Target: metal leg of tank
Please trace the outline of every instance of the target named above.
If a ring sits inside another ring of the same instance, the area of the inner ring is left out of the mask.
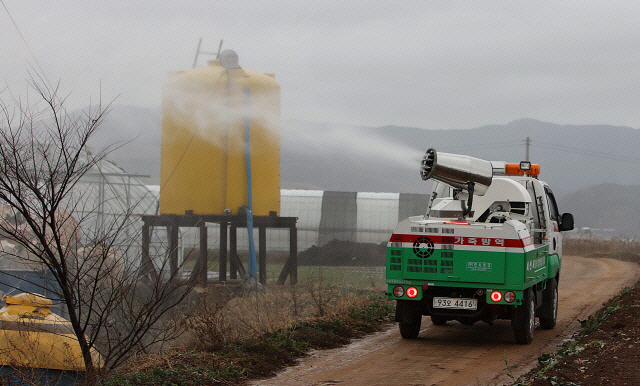
[[[238,268],[237,259],[237,229],[236,225],[232,223],[230,229],[230,279],[237,279]]]
[[[266,267],[266,226],[259,226],[259,254],[258,258],[259,274],[259,282],[265,286],[267,280]]]
[[[280,285],[284,284],[291,269],[291,258],[288,258],[279,276],[277,283]]]
[[[174,223],[166,227],[170,236],[169,239],[170,266],[170,272],[172,277],[177,274],[178,270],[178,262],[179,240],[179,229],[178,225]]]
[[[238,255],[236,254],[235,254],[230,256],[231,260],[235,262],[235,264],[237,271],[238,275],[242,278],[246,277],[247,272],[246,271]]]
[[[208,234],[206,226],[202,225],[199,230],[200,235],[200,251],[199,255],[200,269],[199,273],[200,277],[200,282],[205,286],[207,285],[208,277]]]
[[[297,228],[294,224],[294,226],[290,227],[290,258],[292,262],[291,265],[291,278],[290,280],[292,285],[297,284]]]
[[[209,242],[208,238],[209,236],[207,233],[207,227],[203,225],[199,226],[200,234],[200,252],[198,255],[198,260],[193,268],[189,280],[193,281],[194,280],[199,279],[201,284],[207,286],[207,273],[209,264],[208,261],[208,250],[207,252]]]
[[[222,282],[226,282],[227,278],[227,230],[228,222],[220,222],[220,243],[219,266],[219,280],[222,284]]]
[[[142,273],[146,278],[148,274],[149,275],[148,279],[152,281],[158,281],[158,274],[155,269],[151,260],[150,254],[151,227],[146,220],[143,225],[142,238],[142,246],[141,267]]]
[[[292,285],[297,284],[297,230],[296,226],[289,227],[290,239],[290,254],[279,276],[277,283],[280,284],[284,284],[288,276],[290,275],[290,282]]]
[[[202,225],[199,228],[200,243],[199,246],[199,253],[198,258],[190,275],[189,278],[190,281],[194,281],[199,280],[202,285],[206,286],[207,284],[208,258],[207,253],[208,255],[208,238],[206,226]]]

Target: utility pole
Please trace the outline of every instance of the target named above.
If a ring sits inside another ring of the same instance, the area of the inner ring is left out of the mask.
[[[525,161],[529,161],[529,156],[530,142],[531,142],[529,137],[527,137],[526,140],[526,154]]]

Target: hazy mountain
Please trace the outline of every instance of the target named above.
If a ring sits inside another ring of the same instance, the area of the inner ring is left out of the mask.
[[[314,130],[318,136],[332,136],[336,140],[321,139],[327,144],[322,152],[311,143],[282,137],[282,176],[285,181],[294,176],[294,180],[310,183],[315,180],[317,185],[334,190],[368,190],[414,192],[424,192],[424,184],[418,176],[419,163],[426,149],[433,147],[442,152],[465,154],[487,160],[501,160],[517,162],[525,158],[525,138],[531,137],[530,160],[541,164],[541,177],[552,185],[559,196],[577,189],[605,182],[628,184],[631,176],[640,173],[640,155],[636,158],[635,154],[640,144],[640,131],[631,128],[604,126],[564,126],[527,119],[523,119],[504,125],[495,125],[466,130],[429,130],[403,127],[357,128],[344,127],[340,129],[326,125],[309,124],[302,122],[287,122],[282,133],[296,133],[291,127],[298,127],[303,131]],[[323,167],[331,171],[331,179],[324,178],[326,172]],[[314,161],[311,156],[321,159],[322,163]],[[341,129],[341,136],[334,135]],[[291,156],[295,162],[288,162]]]
[[[575,213],[577,225],[595,228],[639,229],[635,188],[627,185],[636,183],[635,176],[640,175],[640,155],[635,155],[640,146],[640,129],[602,125],[561,125],[529,119],[522,119],[503,125],[489,125],[467,130],[432,130],[420,128],[389,126],[374,128],[299,121],[283,121],[281,129],[281,188],[319,189],[323,190],[422,193],[429,191],[430,185],[419,178],[419,165],[424,152],[432,146],[440,152],[464,154],[483,159],[516,162],[525,159],[525,138],[530,137],[530,161],[541,164],[541,178],[549,183],[560,201],[561,211]],[[103,147],[119,141],[122,145],[109,156],[119,165],[132,174],[152,175],[146,181],[151,184],[159,184],[160,158],[160,110],[115,105],[92,143],[93,147]],[[628,218],[625,226],[616,220],[622,217]]]
[[[131,174],[152,176],[144,181],[153,184],[159,184],[160,166],[161,119],[161,109],[152,109],[129,106],[113,106],[111,110],[107,115],[104,122],[90,143],[92,148],[101,149],[110,146],[115,147],[108,158]]]
[[[640,185],[621,185],[605,183],[592,187],[581,189],[559,200],[560,211],[573,213],[578,227],[588,227],[593,229],[595,233],[609,234],[613,233],[629,237],[640,236],[640,194]]]

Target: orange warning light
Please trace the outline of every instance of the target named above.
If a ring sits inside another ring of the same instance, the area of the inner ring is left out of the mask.
[[[505,175],[525,175],[525,170],[522,169],[520,164],[514,163],[505,163]],[[529,176],[538,176],[540,173],[540,164],[530,164],[530,169],[526,171]]]

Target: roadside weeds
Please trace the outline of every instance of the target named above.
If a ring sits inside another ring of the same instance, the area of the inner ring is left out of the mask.
[[[299,317],[278,321],[278,315],[288,313],[283,302],[274,305],[275,298],[268,290],[264,293],[246,294],[226,302],[218,302],[207,300],[199,310],[191,315],[187,323],[193,335],[179,347],[160,354],[140,355],[133,360],[118,374],[103,382],[104,386],[234,385],[243,384],[248,380],[268,377],[287,366],[294,364],[296,359],[315,349],[335,348],[347,344],[353,339],[384,329],[391,321],[395,305],[379,291],[332,287],[315,287],[311,290],[302,288],[276,289],[276,297],[284,295],[281,291],[291,291]]]
[[[582,385],[586,386],[605,385],[640,385],[640,375],[637,371],[640,361],[637,355],[637,349],[640,345],[640,281],[632,287],[628,287],[610,301],[600,310],[585,320],[579,320],[583,329],[563,345],[557,352],[544,354],[539,357],[537,367],[518,379],[512,386],[557,386]]]
[[[640,281],[633,286],[626,288],[608,302],[597,312],[584,320],[579,320],[582,330],[569,340],[555,353],[545,353],[539,357],[536,368],[513,382],[512,386],[557,386],[636,385],[640,384],[640,358],[637,353],[640,343]],[[639,242],[616,240],[569,240],[565,244],[565,252],[597,258],[605,257],[640,263]]]

